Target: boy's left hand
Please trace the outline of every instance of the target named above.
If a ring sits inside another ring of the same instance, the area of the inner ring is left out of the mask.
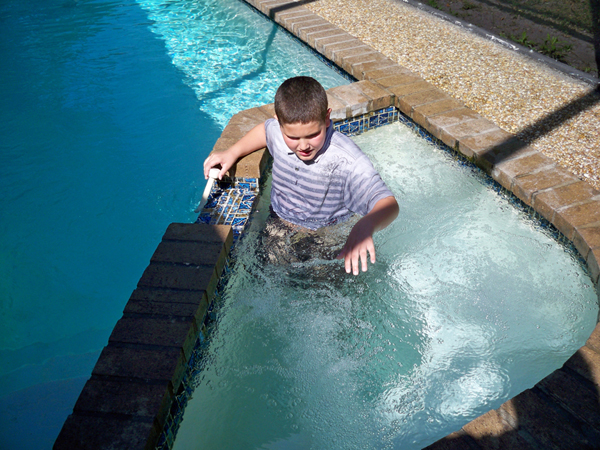
[[[370,222],[365,217],[356,223],[349,235],[346,243],[337,257],[337,259],[344,259],[345,263],[345,269],[347,273],[359,274],[359,259],[361,264],[362,272],[367,272],[367,252],[369,252],[371,263],[376,263],[374,243],[372,236],[374,230]]]
[[[363,273],[367,271],[367,251],[370,256],[371,263],[376,263],[375,250],[372,235],[377,231],[386,227],[397,217],[399,209],[395,197],[391,196],[382,199],[377,202],[370,212],[358,221],[352,229],[344,246],[337,259],[345,259],[345,269],[347,273],[359,274],[359,259]]]

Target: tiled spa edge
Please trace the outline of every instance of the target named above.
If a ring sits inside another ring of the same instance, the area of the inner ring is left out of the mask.
[[[230,226],[172,223],[168,228],[125,307],[122,318],[118,321],[75,405],[73,412],[67,419],[54,445],[54,449],[149,449],[155,447],[181,383],[187,364],[205,319],[209,305],[232,243],[233,234]]]
[[[349,86],[342,86],[329,91],[332,102],[332,120],[337,121],[361,114],[368,108],[372,111],[389,102],[434,136],[472,161],[488,173],[500,184],[538,212],[551,223],[567,238],[573,242],[581,255],[586,261],[592,277],[597,283],[600,271],[600,193],[590,185],[514,136],[478,114],[409,70],[399,65],[348,33],[331,24],[302,6],[303,1],[293,2],[286,0],[245,0],[250,4],[296,36],[323,56],[360,81]]]
[[[196,223],[170,225],[131,297],[78,400],[54,445],[55,449],[101,448],[155,449],[200,329],[233,240],[232,228],[227,225],[209,225]],[[339,121],[394,106],[438,139],[473,161],[487,172],[499,183],[537,211],[573,242],[587,264],[594,281],[598,282],[600,253],[600,194],[589,185],[427,82],[301,6],[302,2],[274,1],[247,1],[360,81],[328,90],[332,120]],[[539,393],[529,390],[495,410],[464,426],[461,430],[434,444],[432,448],[461,448],[466,444],[473,446],[479,436],[502,436],[506,431],[519,429],[511,413],[511,405],[524,395],[538,399]],[[566,363],[569,377],[576,373],[593,385],[600,386],[600,327],[596,327],[587,344]],[[223,151],[257,124],[274,115],[271,104],[238,113],[232,118],[212,151]],[[232,176],[259,179],[267,161],[267,153],[263,150],[240,160]],[[547,387],[553,384],[546,379],[539,383],[544,396],[557,396]],[[586,364],[593,364],[596,370],[585,370]],[[518,430],[522,435],[529,436],[526,430]]]
[[[347,101],[346,116],[351,116],[356,105],[364,105],[366,100],[380,102],[382,90],[391,96],[391,103],[433,135],[471,160],[500,184],[554,225],[567,239],[571,240],[587,264],[592,279],[598,285],[600,254],[600,192],[545,156],[413,73],[301,6],[302,1],[296,3],[283,0],[245,0],[360,81],[348,87],[338,88],[328,91],[333,98]],[[467,424],[462,429],[431,445],[428,449],[501,448],[584,448],[600,441],[600,414],[597,397],[600,390],[600,326],[598,324],[586,344],[569,359],[563,367],[511,400]]]

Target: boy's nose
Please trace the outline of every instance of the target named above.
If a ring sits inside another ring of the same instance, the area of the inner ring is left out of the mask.
[[[300,140],[298,147],[299,150],[303,151],[308,149],[309,148],[309,144],[308,141]]]

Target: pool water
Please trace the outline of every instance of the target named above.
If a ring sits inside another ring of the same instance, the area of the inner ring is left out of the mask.
[[[153,21],[151,29],[165,44],[173,63],[184,75],[183,82],[193,89],[203,110],[223,128],[227,124],[233,113],[271,102],[282,79],[301,74],[313,75],[327,88],[349,83],[346,75],[341,75],[335,71],[315,63],[316,56],[273,22],[269,21],[242,1],[236,0],[170,0],[138,0],[139,5],[147,11],[149,19]]]
[[[201,166],[229,118],[240,110],[271,102],[281,80],[300,74],[315,76],[328,88],[349,82],[243,3],[233,0],[214,1],[54,0],[31,2],[7,0],[0,3],[0,57],[4,63],[0,75],[0,137],[0,322],[0,449],[49,449],[80,392],[127,301],[169,222],[192,222],[205,185]],[[234,53],[253,56],[235,64],[231,63]]]
[[[533,385],[565,362],[585,341],[595,326],[599,306],[594,286],[574,252],[557,241],[552,231],[533,219],[510,198],[499,192],[479,171],[429,143],[399,122],[354,138],[372,160],[400,202],[400,218],[376,236],[377,263],[357,277],[340,273],[341,262],[318,260],[281,266],[258,263],[259,238],[268,208],[268,194],[263,197],[247,234],[235,249],[234,270],[216,309],[209,340],[201,352],[200,372],[175,441],[174,449],[230,448],[267,449],[421,449]]]

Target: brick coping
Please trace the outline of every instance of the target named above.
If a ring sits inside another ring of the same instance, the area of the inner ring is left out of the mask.
[[[100,449],[105,448],[156,449],[175,397],[181,392],[183,375],[205,320],[209,306],[233,241],[232,226],[194,223],[170,225],[129,300],[71,414],[67,419],[54,445],[55,449]],[[303,1],[273,0],[245,0],[359,81],[327,90],[333,121],[340,121],[394,106],[435,137],[473,162],[500,184],[556,227],[575,247],[586,262],[593,281],[597,284],[600,272],[600,192],[534,149],[405,68],[303,7]],[[461,430],[434,444],[430,448],[462,448],[477,445],[482,435],[498,442],[506,435],[516,442],[535,440],[535,435],[520,426],[515,411],[523,409],[522,404],[540,405],[539,397],[565,397],[558,393],[569,390],[562,372],[557,371],[539,383],[541,393],[529,390],[464,426]],[[600,324],[586,343],[565,365],[566,376],[582,378],[590,386],[600,389]],[[273,116],[273,104],[240,112],[233,116],[212,151],[224,151],[254,126]],[[238,178],[260,178],[267,164],[268,154],[264,149],[241,159],[229,175]],[[567,399],[562,399],[559,407],[574,409],[577,420],[585,422],[578,412],[579,404],[565,406]]]

